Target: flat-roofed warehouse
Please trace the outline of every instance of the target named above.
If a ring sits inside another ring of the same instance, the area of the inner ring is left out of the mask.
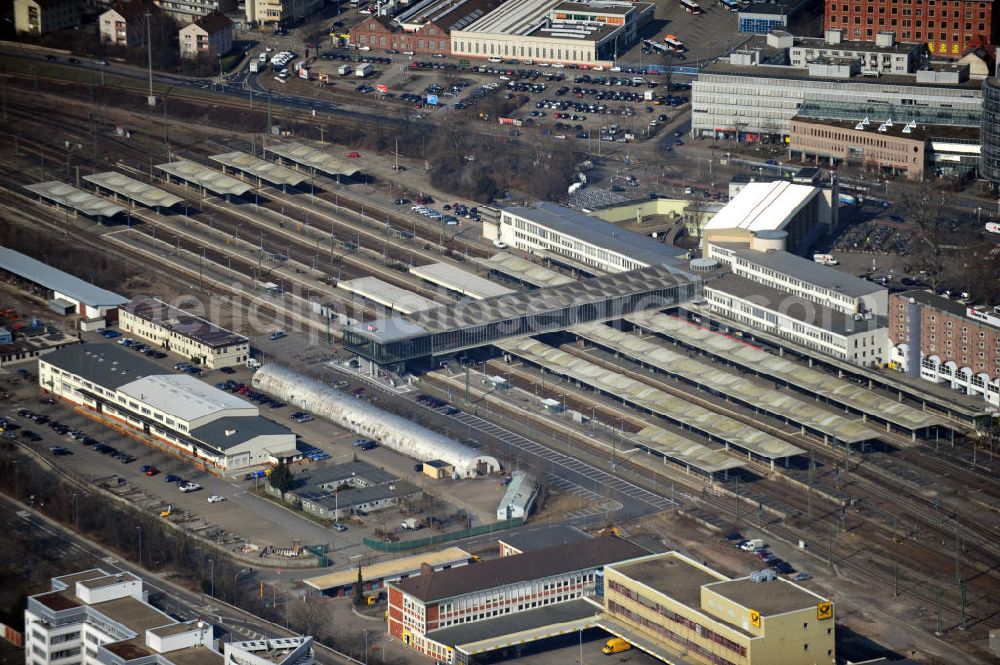
[[[643,309],[667,308],[696,297],[701,294],[701,282],[692,276],[664,266],[658,266],[582,280],[578,282],[521,293],[514,293],[422,311],[408,317],[395,316],[344,328],[344,344],[348,350],[382,365],[403,364],[420,359],[424,361],[465,349],[486,346],[507,338],[563,329],[575,324],[618,317]]]
[[[288,185],[296,186],[309,180],[309,177],[296,170],[290,169],[280,164],[268,161],[240,151],[235,152],[213,155],[208,158],[222,165],[224,174],[227,167],[247,174],[257,179],[258,186],[262,186],[265,181],[273,185],[281,186],[283,191]]]
[[[343,176],[351,177],[361,172],[361,169],[349,160],[340,158],[325,152],[300,143],[278,143],[266,146],[265,150],[280,159],[308,169],[314,174],[318,171],[325,175],[336,178]]]
[[[40,183],[23,186],[27,189],[47,201],[93,218],[112,218],[122,213],[126,212],[126,208],[86,191],[59,181],[48,181]]]
[[[102,317],[112,321],[117,318],[119,307],[129,301],[126,297],[99,287],[28,256],[5,247],[0,247],[0,274],[6,273],[16,281],[25,282],[45,290],[46,296],[55,301],[63,301],[73,306],[74,310],[84,318],[91,319]]]
[[[654,18],[654,4],[607,1],[605,2],[567,2],[560,0],[508,0],[502,5],[462,30],[453,30],[451,34],[452,56],[529,60],[586,65],[610,64],[638,39],[639,31]]]
[[[172,178],[200,189],[204,192],[209,192],[227,199],[233,195],[240,196],[254,189],[251,185],[209,168],[188,160],[182,160],[158,165],[154,167],[166,174],[168,183]]]
[[[119,196],[144,206],[157,209],[170,208],[182,202],[183,199],[157,187],[113,171],[83,176],[83,179],[101,189],[112,192],[115,197]]]
[[[243,336],[222,328],[200,317],[153,298],[139,296],[120,309],[119,324],[122,331],[142,337],[164,348],[211,369],[229,366],[237,366],[246,362],[249,356],[249,339]]]
[[[138,434],[160,440],[186,455],[213,466],[225,473],[234,473],[255,466],[296,458],[296,435],[283,426],[260,416],[258,407],[192,376],[170,373],[151,361],[116,344],[86,344],[58,350],[39,358],[38,382],[41,388],[80,407],[92,410],[102,417],[127,426]]]

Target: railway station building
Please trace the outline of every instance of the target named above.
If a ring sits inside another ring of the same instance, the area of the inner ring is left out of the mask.
[[[249,339],[222,328],[202,318],[154,298],[140,297],[134,299],[121,308],[119,314],[119,326],[123,333],[133,334],[209,369],[243,365],[249,357]]]
[[[166,372],[161,366],[117,344],[85,344],[58,350],[39,358],[38,382],[42,389],[137,433],[154,439],[182,453],[186,459],[222,473],[231,474],[256,466],[297,458],[295,434],[283,426],[260,415],[258,407],[191,376]]]

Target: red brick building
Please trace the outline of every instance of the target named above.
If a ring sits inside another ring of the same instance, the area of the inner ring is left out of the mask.
[[[1000,308],[972,307],[927,291],[909,291],[890,295],[889,312],[889,334],[892,360],[909,375],[949,386],[968,395],[977,395],[994,405],[1000,406]]]
[[[1000,31],[993,3],[979,0],[825,0],[824,29],[844,29],[847,39],[872,41],[878,32],[893,32],[899,42],[925,42],[934,57],[960,57],[972,48],[994,44],[1000,41]]]
[[[503,0],[467,0],[461,3],[454,0],[441,0],[423,8],[414,16],[405,11],[399,18],[403,25],[385,17],[369,17],[363,19],[349,30],[351,43],[360,46],[367,46],[373,49],[385,50],[394,49],[401,52],[419,55],[431,55],[436,54],[451,55],[451,31],[466,25],[471,21],[499,7]]]

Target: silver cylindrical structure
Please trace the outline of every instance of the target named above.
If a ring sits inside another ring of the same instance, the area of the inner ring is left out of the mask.
[[[469,447],[410,421],[278,364],[269,363],[256,372],[252,381],[254,387],[357,434],[377,440],[384,446],[420,461],[442,460],[454,466],[457,473],[465,478],[500,471],[500,464],[496,458],[481,454]]]

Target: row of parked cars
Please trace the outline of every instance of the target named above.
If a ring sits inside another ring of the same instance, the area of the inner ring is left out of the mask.
[[[424,394],[420,394],[414,399],[419,403],[436,410],[440,410],[446,415],[456,415],[462,412],[461,410],[451,405],[446,401],[430,395]]]
[[[168,357],[166,353],[158,350],[144,343],[135,341],[130,338],[121,338],[118,343],[122,346],[144,354],[149,357],[160,359]]]
[[[790,575],[797,572],[789,563],[776,556],[766,545],[762,539],[745,539],[738,531],[725,536],[724,540],[731,543],[741,551],[753,554],[771,569],[780,574]],[[790,579],[797,582],[806,581],[813,578],[809,573],[800,572]]]

